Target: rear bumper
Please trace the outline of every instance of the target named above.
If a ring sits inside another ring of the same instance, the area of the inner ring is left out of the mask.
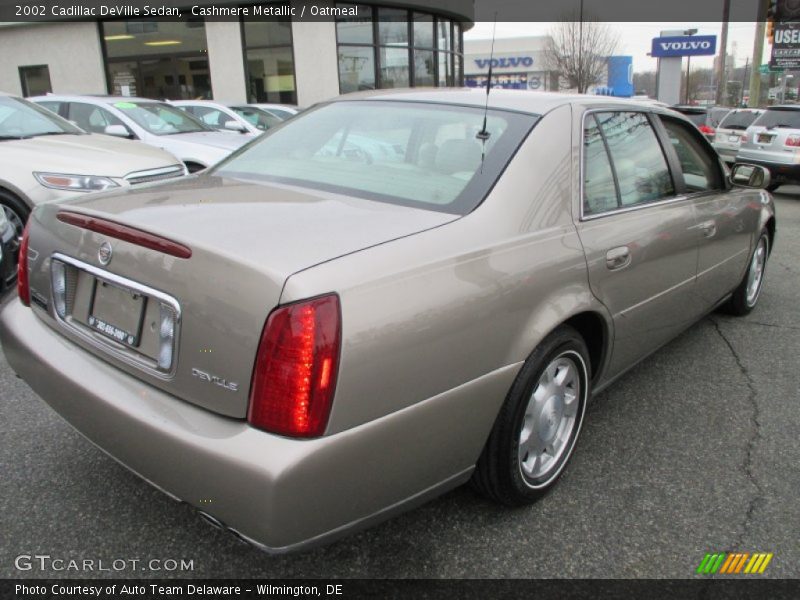
[[[520,365],[511,365],[465,385],[382,418],[341,433],[313,440],[294,440],[255,430],[242,421],[217,415],[177,399],[103,362],[68,341],[15,299],[0,312],[0,339],[9,364],[46,402],[85,437],[151,484],[213,516],[229,529],[269,552],[282,553],[318,544],[386,518],[465,482],[469,477],[503,399]]]
[[[735,161],[737,163],[741,163],[758,165],[766,168],[770,172],[772,183],[789,183],[800,182],[800,164],[794,163],[782,163],[758,159],[752,159],[737,155]]]

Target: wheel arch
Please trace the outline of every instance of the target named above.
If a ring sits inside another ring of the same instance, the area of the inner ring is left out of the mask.
[[[592,381],[596,382],[601,374],[610,351],[610,325],[599,312],[592,310],[586,310],[568,318],[561,324],[571,326],[581,335],[588,350]]]
[[[35,207],[33,203],[27,196],[27,195],[15,186],[4,180],[0,180],[0,193],[6,193],[11,195],[22,201],[31,211]]]
[[[776,232],[776,221],[774,213],[767,220],[764,226],[767,230],[769,237],[769,252],[771,255],[774,245],[775,238]]]

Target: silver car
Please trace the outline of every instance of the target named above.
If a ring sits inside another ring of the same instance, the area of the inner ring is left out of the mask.
[[[228,132],[217,131],[184,112],[164,102],[140,98],[117,96],[78,96],[49,94],[45,96],[34,97],[30,99],[69,120],[88,131],[137,141],[166,150],[181,160],[189,172],[197,172],[218,162],[249,141],[249,137],[241,136],[232,131]]]
[[[713,139],[712,144],[722,159],[727,163],[734,163],[742,142],[747,139],[745,132],[764,111],[763,109],[748,109],[734,109],[723,118],[716,130]]]
[[[267,551],[284,552],[309,547],[379,521],[466,482],[506,506],[534,502],[553,486],[573,456],[590,397],[717,306],[742,316],[757,305],[777,227],[767,172],[757,166],[737,165],[730,181],[712,147],[689,121],[667,109],[600,97],[493,90],[485,110],[485,94],[461,90],[394,90],[345,96],[302,113],[211,170],[151,189],[107,194],[36,209],[22,241],[19,296],[0,313],[0,338],[10,366],[51,406],[86,437],[150,483],[198,509],[208,520]],[[344,152],[350,135],[401,150],[390,155]]]
[[[760,165],[768,169],[771,175],[771,183],[768,189],[773,191],[783,184],[800,183],[800,105],[771,106],[747,129],[736,157],[736,162],[740,162]]]
[[[169,103],[190,114],[197,119],[215,130],[232,131],[247,135],[251,137],[257,137],[267,130],[280,124],[282,119],[262,109],[244,104],[231,103],[229,104],[204,100],[178,100]]]

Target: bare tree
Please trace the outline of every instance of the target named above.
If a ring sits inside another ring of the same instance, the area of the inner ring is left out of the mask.
[[[602,81],[606,68],[606,59],[615,53],[619,43],[619,35],[606,24],[593,20],[582,21],[575,18],[558,23],[549,33],[550,37],[545,47],[545,55],[550,69],[557,71],[568,80],[571,88],[576,88],[579,93],[586,93],[589,87]]]

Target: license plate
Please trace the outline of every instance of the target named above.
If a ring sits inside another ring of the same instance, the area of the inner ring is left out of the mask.
[[[729,142],[738,142],[739,140],[739,136],[735,135],[730,135],[728,139],[729,139]]]
[[[96,331],[120,343],[133,347],[138,345],[141,332],[146,297],[138,293],[97,279],[96,283],[92,307],[88,321],[89,326]]]
[[[769,143],[773,140],[773,136],[769,134],[759,134],[757,139],[758,143]]]

